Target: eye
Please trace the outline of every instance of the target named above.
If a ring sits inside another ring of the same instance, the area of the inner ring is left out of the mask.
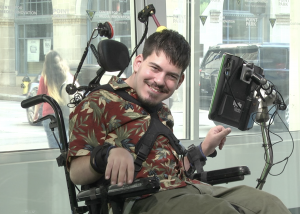
[[[156,71],[157,70],[159,69],[155,66],[151,66],[152,70]]]
[[[178,80],[178,76],[176,75],[171,75],[173,74],[169,75],[169,77],[173,80]]]

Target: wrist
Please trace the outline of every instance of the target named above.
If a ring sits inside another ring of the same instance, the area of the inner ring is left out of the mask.
[[[198,149],[202,149],[201,150],[206,157],[210,155],[210,150],[211,150],[205,143],[205,141],[204,141],[200,143],[198,147],[200,148]]]
[[[107,159],[106,157],[108,156],[109,152],[107,152],[109,148],[112,149],[112,145],[108,143],[104,143],[103,145],[98,145],[100,146],[95,147],[91,153],[90,158],[90,164],[91,166],[97,173],[104,174],[106,167],[107,163]]]
[[[204,141],[200,143],[198,147],[199,147],[200,151],[202,151],[206,158],[207,157],[215,157],[217,154],[217,152],[215,148],[210,148],[206,146],[205,147]]]
[[[197,146],[200,152],[205,159],[207,158],[205,157],[209,156],[205,153],[207,152],[204,152],[202,148],[202,143],[204,142],[202,142]]]
[[[106,153],[105,160],[107,164],[107,160],[110,153],[112,149],[116,148],[117,147],[112,145],[108,147]]]

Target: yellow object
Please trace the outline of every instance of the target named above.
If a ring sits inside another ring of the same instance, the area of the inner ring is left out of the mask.
[[[27,76],[25,77],[24,77],[22,81],[21,88],[23,88],[23,95],[26,95],[28,93],[29,87],[28,87],[30,82],[31,82],[30,78]]]
[[[157,32],[161,32],[165,29],[168,29],[164,26],[159,26],[156,31]]]

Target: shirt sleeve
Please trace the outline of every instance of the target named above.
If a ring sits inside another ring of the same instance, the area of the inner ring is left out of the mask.
[[[80,103],[69,116],[69,130],[70,134],[69,139],[69,147],[67,161],[67,166],[68,168],[72,157],[79,156],[86,156],[90,155],[90,153],[96,146],[104,144],[106,135],[106,123],[103,114],[105,107],[104,103],[99,101],[99,96],[90,96],[80,102]]]

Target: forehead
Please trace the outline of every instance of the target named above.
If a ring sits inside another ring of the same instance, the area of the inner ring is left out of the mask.
[[[156,65],[160,67],[160,68],[164,70],[181,74],[182,70],[183,69],[175,65],[171,62],[170,57],[169,57],[162,51],[153,51],[151,55],[150,55],[144,60],[149,64]]]

